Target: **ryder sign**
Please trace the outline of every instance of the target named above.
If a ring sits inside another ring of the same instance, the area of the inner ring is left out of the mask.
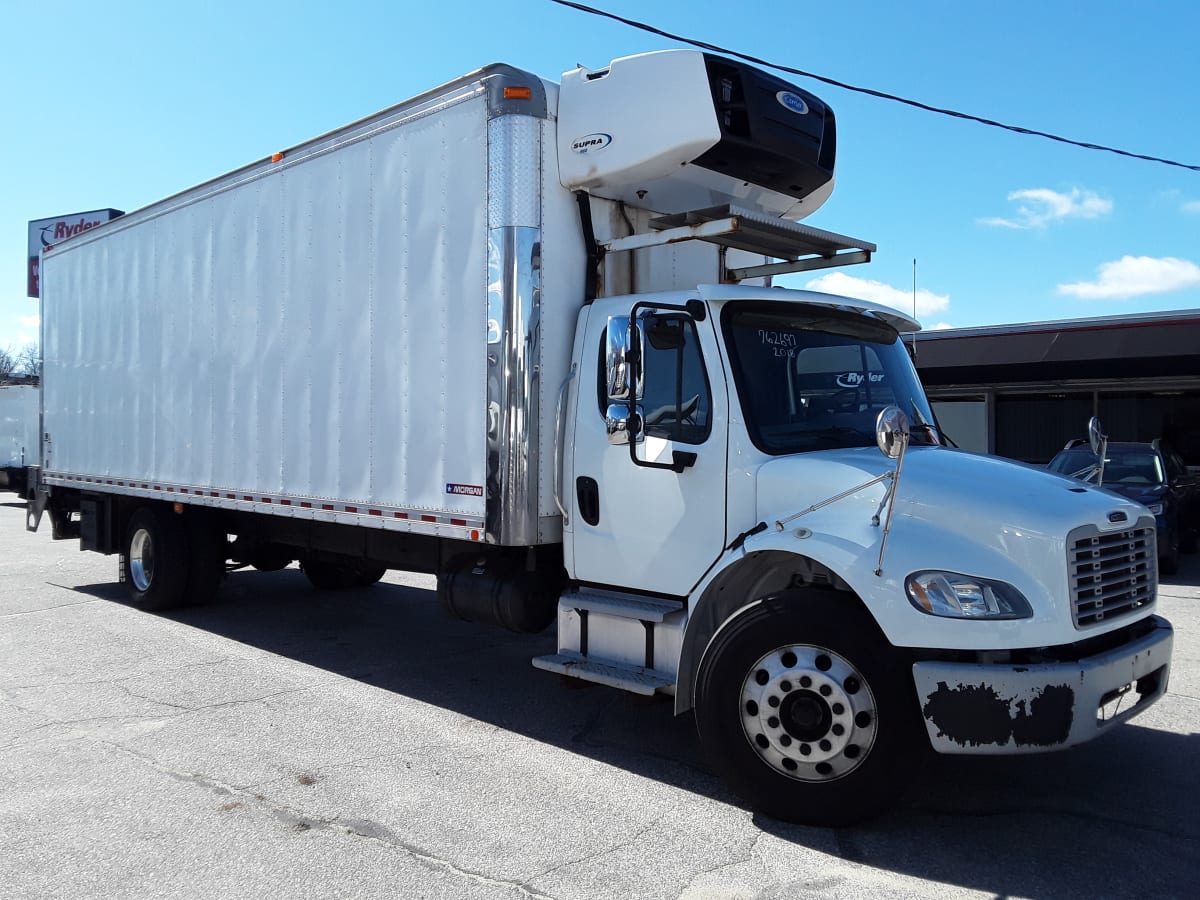
[[[29,228],[27,283],[27,296],[35,298],[40,296],[39,272],[41,252],[66,239],[98,226],[123,214],[122,211],[111,208],[30,221]]]

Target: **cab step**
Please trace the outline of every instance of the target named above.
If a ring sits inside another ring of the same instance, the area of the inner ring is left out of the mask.
[[[683,600],[672,600],[588,587],[577,587],[562,594],[558,603],[558,653],[537,658],[532,661],[537,668],[645,695],[651,695],[661,690],[673,692],[687,613]]]
[[[568,607],[580,611],[646,622],[661,623],[672,613],[680,612],[683,608],[680,602],[645,597],[617,592],[585,588],[563,594],[560,600],[560,607]]]
[[[592,660],[575,651],[566,651],[561,653],[533,658],[533,665],[537,668],[647,696],[655,694],[659,689],[671,687],[675,680],[670,675],[641,667]]]

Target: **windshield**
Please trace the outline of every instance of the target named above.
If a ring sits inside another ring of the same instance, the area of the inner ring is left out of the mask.
[[[721,317],[744,417],[753,442],[766,453],[783,454],[832,448],[876,446],[875,421],[881,409],[894,404],[906,413],[912,424],[913,444],[939,444],[930,409],[908,354],[896,331],[885,323],[855,313],[771,303],[737,302],[727,305]]]
[[[1105,461],[1104,484],[1161,485],[1166,481],[1161,456],[1151,448],[1137,448],[1125,449],[1109,445]],[[1047,467],[1052,471],[1094,482],[1097,474],[1097,458],[1088,446],[1084,445],[1059,453]]]

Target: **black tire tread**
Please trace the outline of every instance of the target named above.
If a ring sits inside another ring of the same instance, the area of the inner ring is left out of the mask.
[[[825,826],[844,826],[868,820],[893,804],[912,775],[904,767],[916,764],[921,739],[920,716],[909,671],[855,596],[830,590],[798,589],[771,596],[751,606],[718,632],[701,663],[696,692],[696,723],[704,749],[728,785],[755,809],[779,820]],[[743,677],[762,654],[788,643],[817,645],[840,654],[865,675],[879,707],[879,730],[869,756],[852,773],[832,782],[812,783],[791,779],[771,768],[752,749],[741,726],[739,693]]]

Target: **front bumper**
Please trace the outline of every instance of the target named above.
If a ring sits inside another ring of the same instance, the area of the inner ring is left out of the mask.
[[[992,665],[926,661],[913,664],[914,680],[929,737],[936,752],[951,754],[1019,754],[1061,749],[1092,740],[1111,726],[1135,716],[1166,693],[1174,631],[1167,620],[1153,616],[1153,630],[1118,647],[1074,662],[1028,665]]]

